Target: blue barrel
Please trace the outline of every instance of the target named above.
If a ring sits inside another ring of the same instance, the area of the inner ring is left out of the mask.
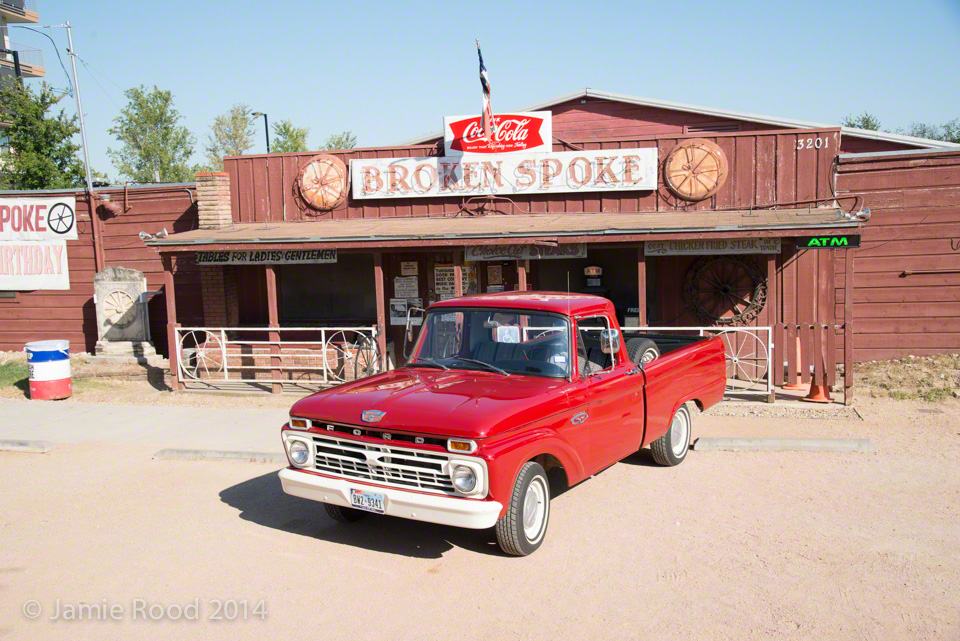
[[[28,357],[28,370],[30,398],[37,400],[52,400],[68,398],[72,395],[72,382],[69,355],[69,340],[46,340],[27,343],[25,347]]]

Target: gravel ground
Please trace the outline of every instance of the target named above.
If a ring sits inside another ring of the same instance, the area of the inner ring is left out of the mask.
[[[693,452],[677,469],[655,467],[647,451],[629,458],[554,499],[549,533],[543,547],[529,558],[509,558],[498,553],[492,534],[374,516],[348,527],[330,521],[319,505],[281,494],[275,466],[245,463],[153,461],[148,447],[87,443],[60,446],[48,455],[0,453],[0,636],[11,639],[270,638],[508,639],[676,638],[681,639],[956,639],[960,634],[960,523],[955,519],[960,502],[960,402],[935,405],[866,398],[860,408],[864,420],[821,420],[700,416],[695,421],[695,435],[747,436],[772,430],[783,436],[854,436],[872,438],[880,450],[875,454],[756,453]],[[119,621],[49,621],[57,601],[117,604],[123,609]],[[200,622],[133,620],[134,598],[161,605],[199,603]],[[211,621],[216,599],[248,600],[247,620]],[[31,598],[43,609],[39,618],[30,621],[21,612]],[[266,621],[251,611],[263,599]]]

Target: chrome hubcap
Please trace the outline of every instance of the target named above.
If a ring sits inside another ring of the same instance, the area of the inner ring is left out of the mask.
[[[522,517],[524,532],[528,541],[535,544],[543,534],[543,528],[548,510],[548,493],[541,477],[536,477],[527,488],[524,500]]]
[[[689,431],[689,423],[687,418],[687,414],[683,411],[679,411],[674,417],[671,426],[671,448],[675,456],[679,457],[683,456],[687,446]]]

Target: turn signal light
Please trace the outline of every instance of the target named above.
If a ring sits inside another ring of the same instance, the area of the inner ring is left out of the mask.
[[[296,418],[290,418],[290,427],[297,429],[308,429],[308,424],[306,419]]]
[[[462,440],[451,440],[453,439],[447,441],[448,451],[457,452],[472,453],[477,449],[477,445],[474,441]]]

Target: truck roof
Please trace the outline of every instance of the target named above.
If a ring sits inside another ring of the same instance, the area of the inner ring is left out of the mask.
[[[430,305],[430,309],[452,307],[508,308],[530,310],[545,311],[573,316],[608,312],[611,316],[615,313],[613,305],[608,299],[595,295],[575,293],[538,291],[534,292],[506,292],[472,295],[440,301]]]

